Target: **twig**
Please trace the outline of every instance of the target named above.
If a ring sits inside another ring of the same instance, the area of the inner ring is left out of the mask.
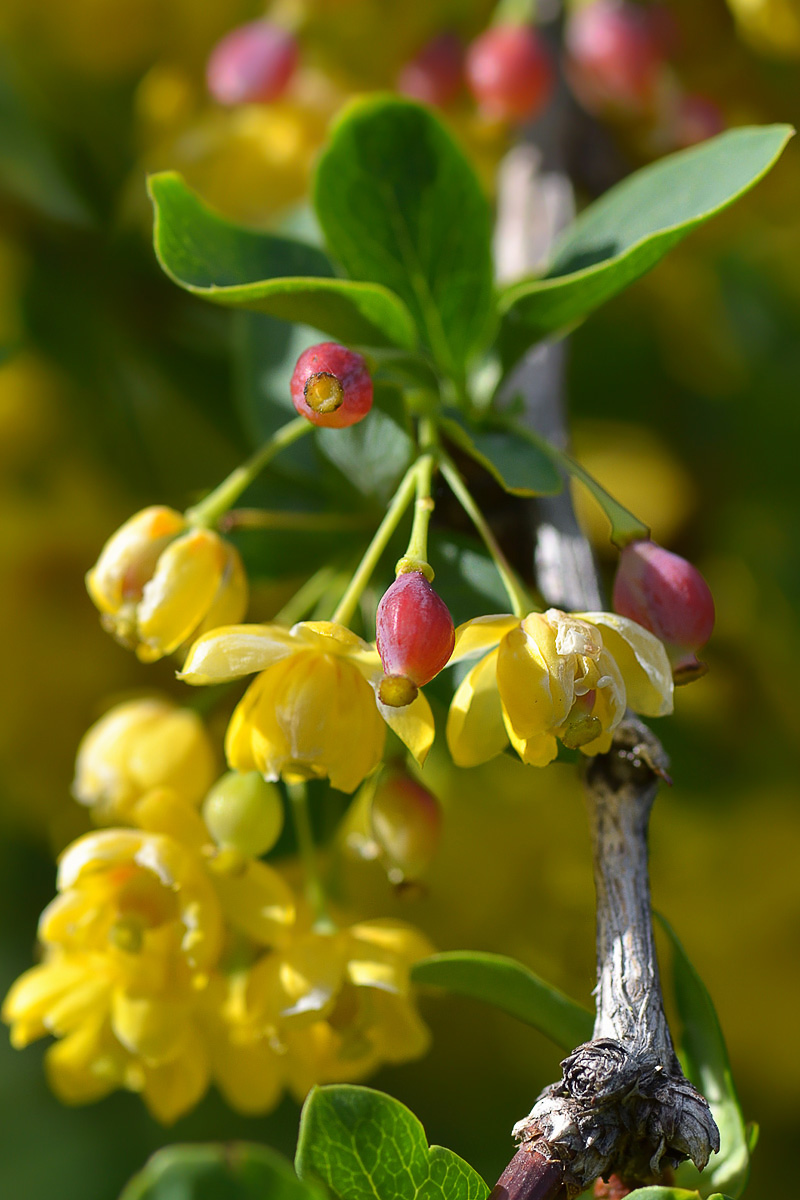
[[[522,1145],[492,1193],[494,1200],[559,1200],[577,1195],[596,1179],[613,1173],[635,1184],[655,1181],[688,1156],[700,1170],[719,1145],[719,1134],[706,1102],[681,1073],[665,1018],[651,922],[647,851],[647,829],[651,807],[667,764],[663,749],[653,734],[630,713],[617,730],[610,753],[591,759],[583,778],[593,843],[597,914],[597,1015],[592,1041],[576,1048],[562,1063],[563,1079],[543,1090],[529,1115],[515,1126],[514,1135]],[[508,159],[501,174],[498,231],[498,260],[537,268],[545,258],[555,234],[571,215],[571,193],[563,162],[565,104],[557,104]],[[567,492],[538,504],[536,567],[539,588],[547,603],[573,610],[596,610],[602,607],[598,577],[588,544],[578,526]],[[506,395],[522,394],[526,399],[526,420],[541,434],[565,448],[568,436],[563,401],[564,342],[540,346],[524,361],[507,386]],[[535,237],[515,215],[520,210],[546,219]],[[547,196],[561,196],[561,208],[547,203]]]

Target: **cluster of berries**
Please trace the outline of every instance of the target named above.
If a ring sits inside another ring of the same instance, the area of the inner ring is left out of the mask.
[[[725,124],[718,107],[704,95],[683,93],[666,64],[678,36],[670,14],[660,6],[645,7],[625,0],[594,0],[576,7],[566,22],[564,73],[574,93],[585,107],[599,115],[668,124],[668,143],[674,147],[691,145],[721,131]],[[401,70],[395,82],[398,92],[438,108],[451,107],[466,87],[481,114],[490,121],[513,122],[533,119],[544,109],[552,95],[557,75],[554,54],[541,32],[529,24],[502,21],[487,28],[467,46],[453,32],[442,32],[430,40]],[[273,101],[285,92],[299,62],[299,45],[291,32],[265,21],[256,21],[231,31],[214,49],[207,67],[207,84],[211,95],[223,105]]]

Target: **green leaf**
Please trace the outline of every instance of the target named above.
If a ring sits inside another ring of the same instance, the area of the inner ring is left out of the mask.
[[[463,450],[490,472],[501,486],[509,493],[521,496],[552,495],[562,491],[562,480],[551,458],[539,443],[522,437],[519,432],[506,428],[499,429],[469,427],[459,416],[452,414],[441,421],[442,430]]]
[[[286,321],[307,324],[347,344],[392,345],[413,349],[417,336],[411,315],[399,297],[378,284],[336,279],[330,262],[321,250],[300,241],[240,227],[213,213],[174,171],[149,176],[148,189],[155,209],[154,250],[164,272],[186,291],[218,304],[249,309]]]
[[[638,1200],[699,1200],[699,1193],[695,1190],[688,1190],[681,1188],[662,1186],[649,1186],[636,1190],[631,1194]]]
[[[347,107],[334,127],[331,143],[320,159],[314,187],[314,205],[331,253],[351,276],[383,284],[405,300],[441,369],[460,381],[466,359],[486,340],[493,311],[490,210],[471,165],[438,119],[421,106],[394,97],[378,96],[356,101]]]
[[[320,1178],[339,1200],[485,1200],[490,1190],[473,1168],[449,1149],[429,1145],[420,1121],[400,1102],[380,1092],[354,1085],[336,1085],[312,1089],[302,1111],[295,1166],[302,1180]]]
[[[736,1200],[742,1195],[749,1175],[748,1135],[736,1092],[723,1036],[711,997],[670,925],[660,914],[656,914],[672,945],[675,995],[682,1028],[681,1047],[688,1077],[707,1099],[720,1132],[721,1148],[719,1154],[714,1155],[702,1176],[685,1164],[679,1170],[688,1177],[683,1181],[695,1183],[707,1195],[709,1189],[722,1189]]]
[[[125,1188],[119,1200],[268,1200],[324,1200],[322,1191],[311,1182],[299,1180],[290,1163],[280,1155],[266,1147],[247,1143],[232,1143],[224,1145],[175,1145],[159,1150]]]
[[[508,430],[548,458],[551,464],[558,464],[563,471],[577,479],[586,487],[607,517],[611,526],[610,541],[621,550],[633,540],[650,538],[650,529],[619,502],[578,462],[568,454],[539,436],[535,431],[519,424],[508,422]]]
[[[532,343],[576,323],[653,267],[675,245],[697,227],[720,212],[753,187],[774,165],[794,131],[787,125],[735,128],[692,148],[673,154],[631,175],[587,208],[566,231],[556,249],[554,259],[544,278],[522,280],[503,289],[498,301],[503,318],[500,340],[505,366],[510,366]]]
[[[441,987],[450,992],[488,1003],[536,1028],[562,1048],[570,1050],[592,1038],[594,1015],[515,960],[499,955],[474,951],[442,952],[419,962],[412,969],[412,977],[416,983]]]

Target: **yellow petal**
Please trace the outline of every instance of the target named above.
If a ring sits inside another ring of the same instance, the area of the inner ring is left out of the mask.
[[[535,734],[528,738],[522,738],[517,735],[509,719],[506,726],[510,742],[524,764],[533,766],[542,767],[555,760],[558,754],[558,742],[556,737],[548,732]]]
[[[216,594],[209,608],[199,625],[192,632],[192,639],[197,639],[207,633],[222,627],[235,625],[241,621],[247,610],[249,595],[248,581],[241,558],[237,549],[229,543],[224,543],[226,554],[225,563]]]
[[[209,1067],[207,1050],[202,1039],[195,1029],[191,1027],[184,1051],[178,1058],[162,1065],[145,1067],[142,1097],[152,1115],[163,1124],[170,1125],[197,1104],[206,1092],[209,1082]]]
[[[281,957],[278,978],[283,994],[281,1017],[306,1024],[328,1014],[333,1007],[345,977],[345,940],[337,934],[312,933],[294,943]]]
[[[104,1024],[90,1023],[79,1028],[73,1033],[51,1046],[45,1057],[45,1065],[49,1084],[56,1095],[64,1104],[84,1104],[98,1100],[119,1086],[123,1079],[126,1054]]]
[[[3,1002],[2,1021],[12,1025],[11,1040],[15,1048],[21,1048],[45,1034],[49,1027],[45,1019],[50,1011],[64,996],[85,983],[87,976],[86,961],[60,958],[55,961],[36,966],[28,970],[13,983]]]
[[[411,1001],[406,997],[382,993],[375,1006],[373,1022],[369,1032],[372,1044],[382,1061],[393,1063],[409,1061],[420,1057],[427,1052],[431,1041],[430,1031],[420,1017]]]
[[[385,705],[380,702],[376,691],[376,702],[378,710],[387,724],[412,753],[419,765],[423,765],[434,740],[435,730],[433,715],[429,703],[421,691],[412,703],[400,708]]]
[[[448,665],[452,665],[465,659],[482,654],[496,646],[507,633],[519,624],[519,618],[505,614],[478,617],[468,621],[457,628],[455,636],[455,648]]]
[[[559,656],[555,649],[555,633],[545,620],[533,620],[540,614],[531,614],[521,627],[510,632],[499,645],[497,665],[497,684],[503,706],[516,733],[526,739],[551,730],[566,719],[574,698],[569,672],[575,673],[570,657]]]
[[[122,989],[116,989],[112,1000],[111,1015],[112,1029],[119,1042],[132,1053],[155,1064],[173,1060],[183,1051],[186,1041],[190,1011],[187,1003],[159,997],[135,996]]]
[[[228,1104],[237,1111],[246,1115],[260,1115],[272,1111],[280,1100],[283,1088],[282,1060],[269,1044],[267,1039],[263,1038],[245,1045],[238,1045],[228,1040],[213,1038],[210,1043],[212,1071],[215,1082]]]
[[[661,716],[673,711],[673,687],[672,672],[666,652],[660,640],[632,620],[612,613],[586,613],[576,615],[600,627],[604,645],[618,665],[625,685],[628,706],[636,712],[646,716]]]
[[[156,787],[170,787],[192,804],[199,804],[216,778],[217,760],[208,734],[200,717],[190,709],[175,708],[144,728],[131,744],[127,763],[130,776],[138,786],[139,796]]]
[[[451,755],[457,766],[466,767],[475,766],[487,761],[503,751],[508,742],[496,677],[498,651],[494,650],[471,669],[456,691],[448,715],[446,735]]]
[[[179,678],[190,684],[204,685],[221,682],[262,671],[297,650],[297,643],[289,630],[277,625],[251,625],[226,626],[204,635],[192,646]]]
[[[163,552],[158,561],[154,575],[146,584],[136,612],[138,636],[142,644],[136,651],[144,661],[150,661],[172,652],[196,630],[209,610],[217,594],[226,564],[226,548],[219,536],[210,530],[195,529],[174,540]]]
[[[230,923],[260,944],[267,945],[285,944],[295,920],[295,907],[293,893],[280,875],[266,864],[258,861],[249,861],[241,874],[213,874],[214,884],[224,914]]]
[[[153,506],[136,514],[123,524],[104,546],[96,564],[86,577],[87,590],[98,609],[104,613],[115,614],[125,601],[139,601],[145,584],[151,577],[161,554],[172,540],[187,527],[185,519],[178,511],[161,506]]]
[[[141,829],[147,832],[168,835],[183,844],[198,850],[210,841],[208,831],[196,808],[184,798],[171,789],[162,787],[151,790],[134,804],[130,811],[131,820]]]

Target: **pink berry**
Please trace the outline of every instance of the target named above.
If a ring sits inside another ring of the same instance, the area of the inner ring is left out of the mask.
[[[465,70],[469,88],[484,113],[489,117],[506,120],[520,120],[532,118],[542,110],[549,99],[554,86],[554,71],[550,55],[539,35],[532,29],[523,25],[500,25],[488,29],[470,44],[467,52]]]
[[[674,121],[673,138],[675,146],[683,148],[698,144],[722,132],[726,128],[724,118],[719,108],[711,99],[699,94],[689,94],[681,98]]]
[[[401,69],[396,85],[399,92],[419,101],[440,108],[445,107],[455,99],[461,87],[463,78],[463,47],[456,35],[444,33],[433,39]]]
[[[365,359],[360,355],[337,343],[327,342],[310,347],[298,359],[290,384],[292,401],[297,412],[315,425],[332,428],[344,428],[361,420],[369,413],[373,398],[373,386]]]
[[[380,700],[392,706],[401,707],[415,698],[418,688],[431,680],[448,662],[454,647],[454,625],[448,609],[420,570],[400,574],[381,599],[376,613],[376,642],[385,674],[379,690]]]
[[[432,793],[402,770],[382,775],[371,804],[370,815],[371,834],[387,867],[390,882],[400,885],[414,883],[425,873],[437,851],[441,833],[442,815],[438,800]]]
[[[704,665],[697,660],[695,652],[707,642],[713,630],[715,615],[713,596],[701,573],[689,562],[652,541],[641,540],[631,543],[622,551],[613,589],[613,606],[616,612],[633,620],[657,636],[664,644],[672,664],[676,682],[686,682],[704,672]]]
[[[234,29],[216,45],[208,61],[206,75],[207,87],[213,98],[221,104],[229,106],[253,102],[272,102],[283,93],[296,69],[298,61],[298,47],[294,36],[286,30],[265,21],[254,21]]]
[[[595,111],[608,110],[637,115],[647,110],[653,102],[663,57],[658,30],[644,9],[623,0],[594,0],[577,9],[569,20],[565,40],[569,58],[570,79],[582,102]]]

